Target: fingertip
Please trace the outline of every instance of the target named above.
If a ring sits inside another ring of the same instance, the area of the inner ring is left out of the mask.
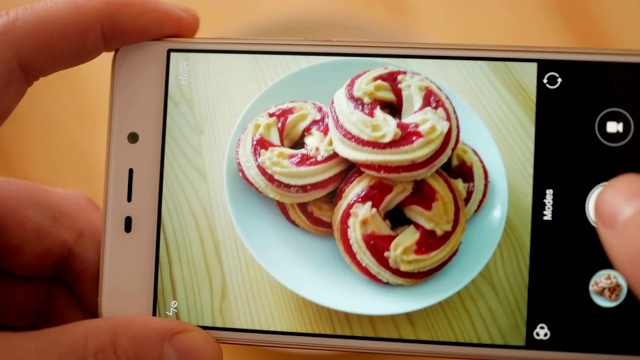
[[[100,27],[103,46],[100,51],[110,51],[133,43],[164,38],[189,38],[195,36],[199,27],[199,17],[195,10],[180,4],[158,0],[102,0],[86,6],[94,8],[86,12],[93,11],[91,17],[96,18],[102,23]]]
[[[618,227],[636,214],[640,212],[640,174],[629,173],[621,175],[608,182],[599,195],[596,201],[595,208],[596,221],[599,229],[614,229]]]
[[[595,206],[596,228],[603,246],[613,266],[624,275],[634,293],[640,297],[640,174],[625,174],[617,177],[608,182],[598,196]]]
[[[186,6],[182,4],[169,1],[164,1],[160,0],[161,3],[173,9],[182,13],[191,18],[198,18],[198,14],[197,13],[193,8]]]
[[[0,106],[0,126],[11,113],[28,88],[37,80],[52,73],[84,63],[96,57],[105,51],[111,51],[133,43],[170,37],[193,37],[199,28],[199,19],[195,11],[180,5],[154,0],[49,0],[10,9],[0,12],[0,64],[0,94],[4,94]]]
[[[216,341],[208,334],[202,330],[196,329],[195,330],[182,332],[175,335],[170,338],[165,345],[163,353],[163,359],[168,360],[180,360],[184,359],[203,360],[222,359],[222,352],[220,347]]]
[[[0,358],[15,359],[96,359],[138,359],[142,360],[169,359],[202,359],[217,360],[222,359],[221,351],[216,341],[202,329],[180,321],[151,317],[134,316],[136,317],[118,317],[86,320],[42,330],[17,333],[0,333]],[[46,346],[33,346],[33,344],[46,344]]]
[[[170,11],[174,12],[179,21],[182,25],[175,28],[179,31],[174,37],[182,37],[187,38],[195,36],[199,27],[199,16],[197,12],[193,9],[184,5],[171,2],[158,1],[159,3]]]

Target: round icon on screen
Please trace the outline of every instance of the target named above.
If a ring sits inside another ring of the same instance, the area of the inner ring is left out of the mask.
[[[626,297],[628,290],[628,286],[625,278],[617,271],[610,269],[603,269],[594,274],[589,284],[589,292],[592,299],[599,306],[606,308],[611,308],[620,304]]]
[[[551,333],[547,325],[543,323],[540,323],[533,332],[533,335],[534,339],[539,340],[547,340],[551,337]]]
[[[594,227],[596,226],[595,211],[595,206],[596,200],[601,191],[607,183],[603,182],[594,187],[590,192],[587,197],[585,205],[586,215],[589,221]]]
[[[561,85],[562,81],[562,80],[558,73],[554,72],[548,72],[543,79],[543,82],[547,88],[551,89],[555,89],[559,87]]]
[[[630,115],[624,110],[617,108],[611,108],[602,112],[598,117],[595,124],[596,136],[605,144],[613,147],[620,146],[629,141],[634,131],[634,124]]]

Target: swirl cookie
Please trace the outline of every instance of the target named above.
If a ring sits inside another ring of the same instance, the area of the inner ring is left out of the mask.
[[[465,203],[466,208],[465,212],[468,218],[477,212],[481,207],[486,199],[489,183],[488,172],[484,163],[476,151],[461,141],[448,163],[443,166],[443,170],[453,179],[455,180],[460,190]]]
[[[375,281],[396,285],[411,285],[421,282],[444,267],[457,253],[466,224],[464,205],[451,180],[443,171],[437,171],[427,178],[413,182],[402,182],[371,176],[356,168],[347,177],[338,190],[333,221],[334,235],[341,253],[350,266],[357,272]]]
[[[330,130],[336,151],[343,157],[355,163],[365,172],[372,175],[403,181],[420,179],[429,176],[445,163],[457,146],[459,139],[459,128],[457,115],[451,102],[444,92],[425,76],[414,72],[388,67],[383,67],[363,72],[355,76],[336,92],[330,106],[331,113]]]
[[[332,228],[332,219],[334,210],[333,195],[332,193],[311,201],[302,203],[289,204],[281,202],[277,202],[278,207],[287,220],[294,225],[318,235],[330,235],[333,233]]]
[[[590,291],[610,301],[614,302],[620,299],[622,292],[622,285],[619,281],[616,275],[611,273],[607,273],[599,278],[592,281],[590,285]]]
[[[328,128],[329,114],[325,107],[319,103],[307,101],[293,101],[274,106],[261,114],[247,126],[237,144],[236,151],[236,162],[240,173],[246,182],[259,192],[275,200],[286,203],[295,203],[311,201],[331,192],[337,188],[347,173],[351,164],[335,152]]]

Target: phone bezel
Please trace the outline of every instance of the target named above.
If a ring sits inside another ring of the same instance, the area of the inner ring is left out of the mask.
[[[138,44],[118,50],[113,60],[107,169],[105,193],[104,235],[100,285],[100,316],[149,315],[153,314],[154,281],[155,277],[157,214],[159,199],[159,180],[162,152],[162,123],[164,112],[167,49],[200,50],[291,52],[371,55],[448,56],[485,58],[539,59],[628,62],[640,62],[640,53],[631,51],[610,51],[591,49],[555,49],[500,47],[464,47],[451,45],[399,44],[364,43],[255,40],[182,40],[171,39]],[[406,343],[383,341],[225,331],[211,331],[218,339],[231,343],[330,350],[343,350],[410,355],[461,356],[478,358],[565,359],[626,359],[635,357],[552,352],[504,348]],[[129,169],[134,169],[137,179],[132,188],[132,202],[127,201]],[[123,223],[126,216],[131,216],[133,221],[131,234],[124,234]],[[141,136],[136,144],[128,143],[127,136],[133,130]]]

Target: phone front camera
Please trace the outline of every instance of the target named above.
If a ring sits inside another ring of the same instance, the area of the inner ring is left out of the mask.
[[[137,132],[133,131],[127,135],[127,139],[130,144],[136,144],[139,140],[139,135]]]

